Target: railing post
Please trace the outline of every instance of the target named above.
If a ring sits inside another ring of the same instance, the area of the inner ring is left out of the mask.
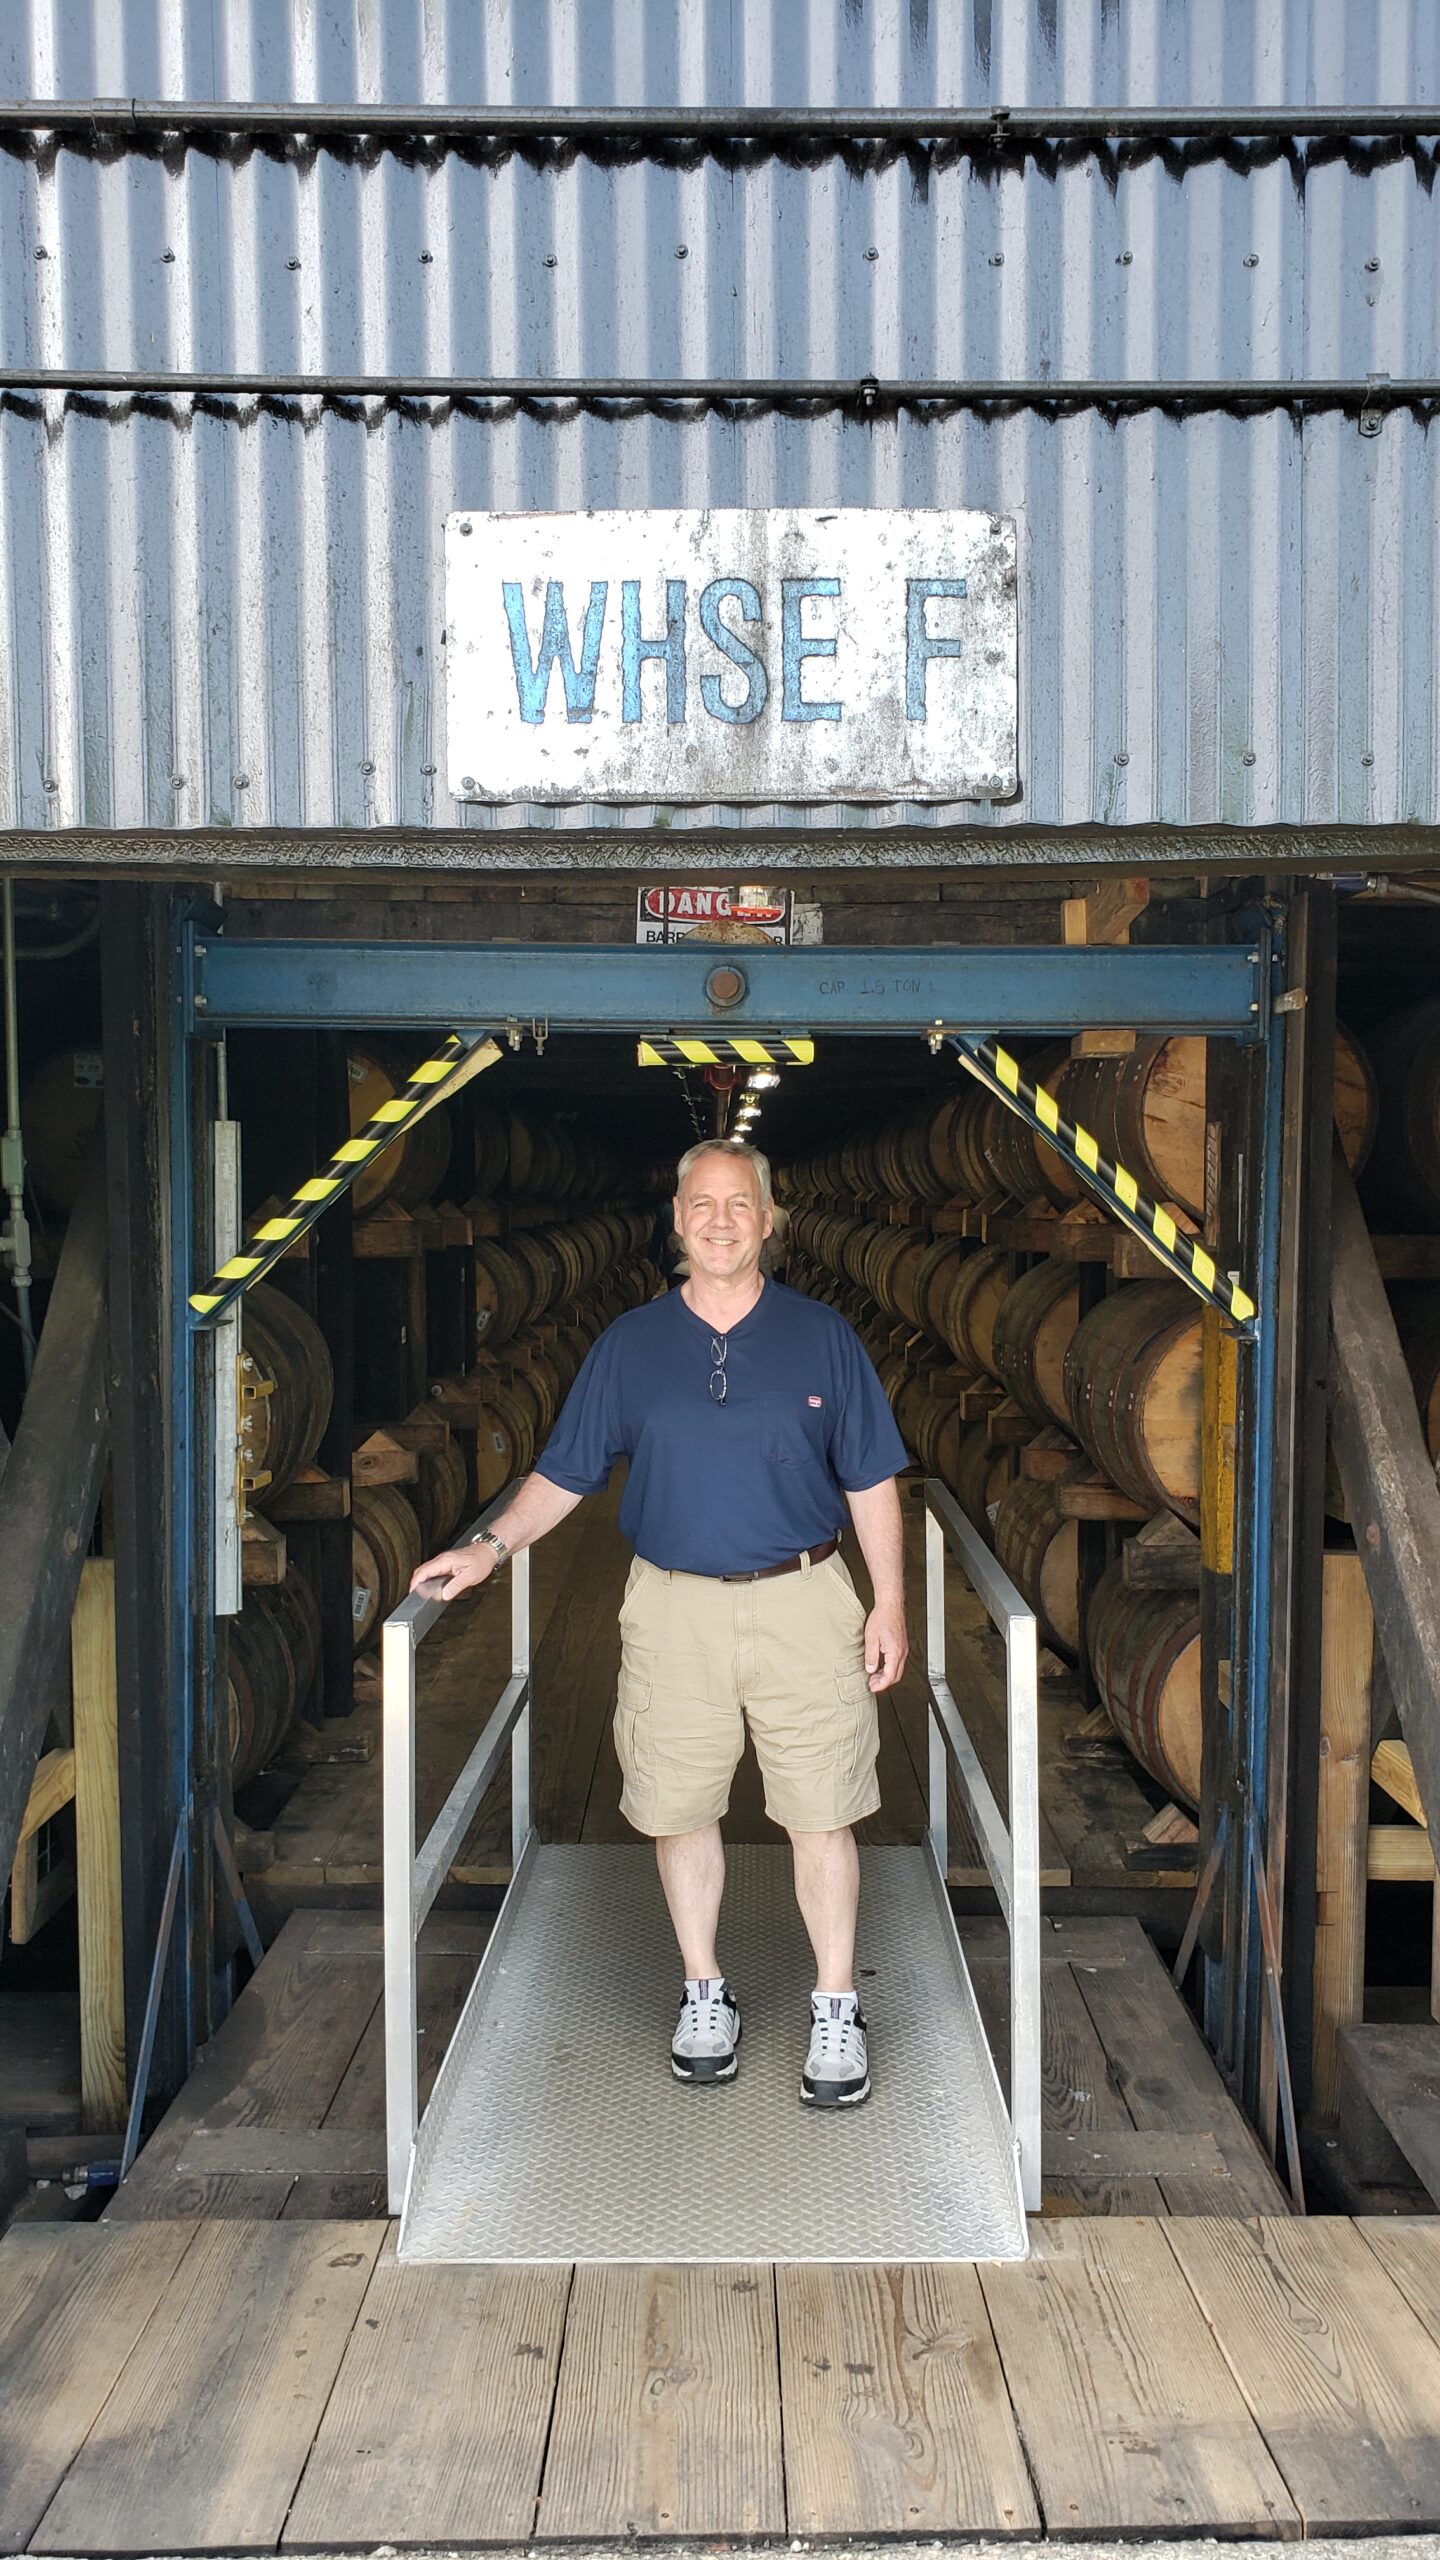
[[[523,1676],[527,1683],[525,1703],[511,1734],[512,1806],[512,1875],[517,1870],[532,1830],[531,1777],[531,1702],[528,1686],[531,1668],[530,1551],[522,1550],[511,1562],[512,1676]]]
[[[383,1924],[388,2208],[393,2216],[402,2211],[418,2125],[418,1983],[414,1893],[415,1841],[415,1636],[410,1626],[386,1623],[382,1631]]]
[[[947,1679],[944,1567],[945,1545],[941,1523],[927,1503],[925,1526],[926,1566],[926,1641],[928,1678],[931,1684]],[[927,1711],[928,1751],[928,1839],[942,1885],[948,1877],[948,1764],[945,1740],[932,1704]]]
[[[1012,1883],[1011,1906],[1011,2117],[1019,2152],[1023,2201],[1028,2212],[1040,2211],[1042,2195],[1041,2116],[1041,1983],[1038,1782],[1038,1671],[1036,1623],[1030,1614],[1006,1627],[1008,1708],[1007,1736]]]

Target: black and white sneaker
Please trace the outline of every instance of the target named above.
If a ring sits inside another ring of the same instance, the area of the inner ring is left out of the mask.
[[[737,2049],[741,2031],[740,2011],[728,1984],[722,1979],[703,1986],[697,1994],[686,1985],[671,2048],[672,2074],[682,2081],[698,2084],[724,2083],[734,2078],[738,2068]]]
[[[799,2093],[803,2103],[821,2107],[853,2107],[864,2102],[870,2093],[866,2020],[856,2004],[834,1997],[813,1995],[810,2044]]]

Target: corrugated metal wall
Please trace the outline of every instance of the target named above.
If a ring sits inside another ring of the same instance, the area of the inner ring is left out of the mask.
[[[975,415],[496,413],[429,405],[121,402],[12,393],[0,424],[0,826],[507,826],[522,813],[459,810],[443,791],[441,522],[448,509],[787,503],[980,505],[1021,521],[1021,799],[1002,809],[811,811],[813,824],[1434,821],[1440,816],[1435,458],[1427,416],[1399,410],[1369,439],[1346,414]],[[9,367],[352,373],[1210,380],[1438,374],[1433,146],[1064,154],[987,172],[964,154],[618,158],[476,151],[59,148],[11,136],[0,151],[0,362]],[[0,86],[8,95],[822,105],[1408,103],[1440,95],[1440,11],[1415,0],[805,0],[82,0],[13,0],[0,25]],[[651,812],[537,813],[536,824],[645,826]]]

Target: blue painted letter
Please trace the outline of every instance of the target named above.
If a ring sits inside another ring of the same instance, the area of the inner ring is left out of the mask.
[[[644,638],[640,630],[639,581],[622,581],[622,721],[633,725],[642,717],[640,678],[640,663],[649,658],[660,658],[666,661],[666,716],[668,725],[682,725],[686,717],[685,617],[686,605],[686,581],[666,579],[666,636],[662,639]]]
[[[808,657],[835,658],[837,647],[836,637],[816,638],[803,636],[801,615],[803,602],[808,596],[839,597],[841,590],[839,578],[782,579],[782,616],[783,720],[796,722],[839,721],[843,712],[838,702],[808,702],[801,696],[801,663]]]
[[[965,598],[966,581],[954,578],[912,578],[907,580],[906,627],[907,655],[906,678],[906,718],[922,721],[927,719],[927,667],[931,658],[955,658],[961,655],[962,643],[958,637],[931,634],[926,627],[926,605],[931,597]]]
[[[760,715],[768,696],[768,677],[760,655],[724,623],[719,610],[724,599],[736,598],[744,621],[758,623],[762,620],[761,602],[755,586],[748,580],[733,577],[714,579],[703,589],[699,603],[699,620],[704,633],[747,678],[746,692],[737,703],[725,700],[720,675],[706,672],[700,679],[700,693],[705,708],[717,721],[746,726]]]
[[[568,721],[588,723],[593,714],[596,673],[609,583],[592,581],[585,619],[580,667],[575,664],[561,581],[550,579],[547,585],[543,624],[538,654],[532,662],[521,583],[508,580],[503,582],[504,602],[509,628],[520,715],[527,724],[543,722],[552,668],[558,663],[561,671]]]

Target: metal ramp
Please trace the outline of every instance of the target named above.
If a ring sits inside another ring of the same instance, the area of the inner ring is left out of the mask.
[[[969,2261],[1024,2257],[1027,2209],[1039,2200],[1039,1938],[1033,1619],[940,1485],[927,1485],[931,1830],[920,1848],[863,1850],[859,1982],[873,2025],[873,2097],[852,2115],[802,2108],[798,2094],[813,1969],[783,1847],[730,1849],[722,1945],[744,2016],[740,2074],[728,2087],[687,2088],[668,2073],[679,1964],[649,1847],[540,1847],[529,1823],[528,1559],[513,1564],[514,1674],[419,1856],[413,1850],[415,1647],[443,1604],[409,1600],[385,1626],[387,2132],[392,2212],[401,2213],[399,2256],[413,2261]],[[425,1914],[506,1747],[512,1751],[516,1872],[422,2121],[416,2106],[415,1942]],[[944,1889],[947,1744],[1011,1929],[1012,2076],[1007,2110]],[[943,1580],[945,1553],[956,1554],[1008,1638],[1011,1822],[1003,1821],[945,1680]]]

